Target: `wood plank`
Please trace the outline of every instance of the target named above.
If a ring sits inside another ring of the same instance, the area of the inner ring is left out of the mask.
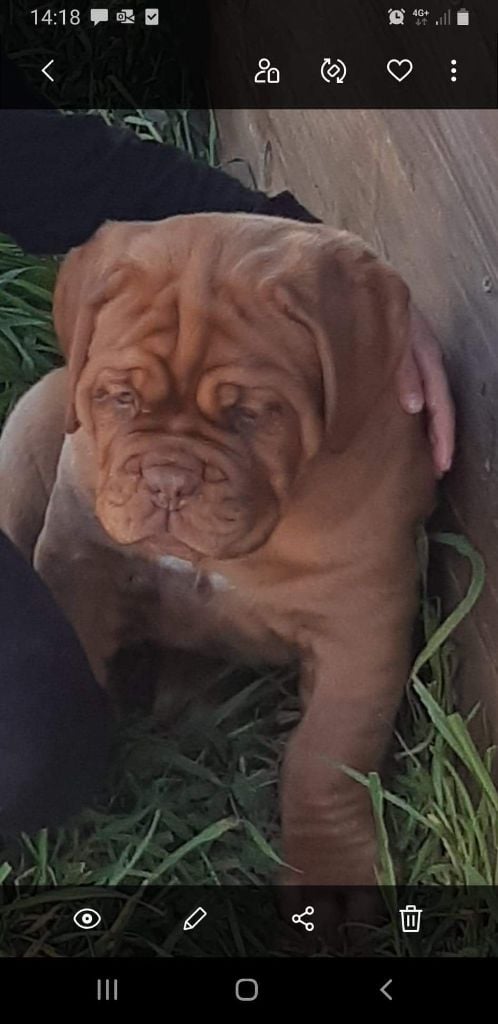
[[[444,518],[465,533],[483,554],[487,564],[487,586],[471,624],[465,629],[463,683],[467,701],[485,697],[494,734],[498,736],[498,349],[498,248],[496,228],[498,204],[498,111],[384,111],[248,110],[218,112],[223,159],[244,158],[251,164],[258,186],[272,193],[288,187],[303,204],[328,223],[359,233],[398,268],[409,284],[415,301],[433,324],[443,346],[458,407],[458,453],[455,467],[444,489],[450,513]],[[452,595],[461,592],[466,572],[451,559],[446,573]]]

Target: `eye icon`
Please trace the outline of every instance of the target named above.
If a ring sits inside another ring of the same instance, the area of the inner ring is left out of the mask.
[[[73,921],[76,926],[84,930],[90,930],[96,928],[100,923],[102,919],[100,914],[92,908],[81,908],[73,917]]]

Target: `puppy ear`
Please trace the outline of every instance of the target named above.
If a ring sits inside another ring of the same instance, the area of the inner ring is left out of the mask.
[[[116,258],[115,251],[122,252],[117,246],[112,246],[114,257],[108,250],[114,234],[122,226],[110,224],[100,229],[93,238],[82,246],[72,250],[65,259],[59,272],[54,294],[53,310],[54,324],[60,348],[68,365],[69,397],[65,428],[67,433],[74,433],[79,426],[75,408],[75,394],[78,381],[86,363],[98,312],[122,287],[131,269]]]
[[[346,233],[317,228],[315,259],[308,259],[315,272],[304,272],[286,310],[288,315],[304,324],[312,335],[322,368],[323,410],[328,446],[335,451],[342,451],[348,446],[375,406],[385,388],[392,385],[394,376],[409,343],[409,290],[397,273],[377,258],[360,239]],[[309,250],[305,258],[312,256]]]

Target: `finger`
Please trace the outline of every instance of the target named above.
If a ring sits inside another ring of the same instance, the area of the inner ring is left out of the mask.
[[[434,462],[438,471],[442,475],[450,470],[453,461],[455,437],[455,421],[453,405],[446,407],[433,407],[430,434]]]
[[[412,308],[412,350],[422,380],[428,414],[429,434],[432,446],[435,466],[440,476],[451,468],[455,444],[455,410],[446,373],[441,349],[428,323],[416,308]]]
[[[433,451],[433,457],[437,470],[441,473],[445,473],[450,469],[453,458],[455,442],[455,410],[441,354],[437,351],[423,348],[417,351],[415,355],[425,387],[425,399],[430,425],[430,435]]]
[[[421,412],[424,407],[424,390],[422,377],[418,365],[410,348],[406,354],[398,371],[397,378],[398,394],[400,403],[405,412],[412,414],[416,414]]]
[[[441,460],[441,454],[438,445],[438,437],[430,428],[428,434],[430,440],[433,462],[433,466],[435,471],[436,479],[441,480],[448,470],[442,467]]]

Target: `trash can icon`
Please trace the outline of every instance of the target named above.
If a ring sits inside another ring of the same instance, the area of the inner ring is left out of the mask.
[[[400,909],[402,933],[419,933],[421,924],[422,909],[418,909],[415,905],[407,905],[404,909]]]

